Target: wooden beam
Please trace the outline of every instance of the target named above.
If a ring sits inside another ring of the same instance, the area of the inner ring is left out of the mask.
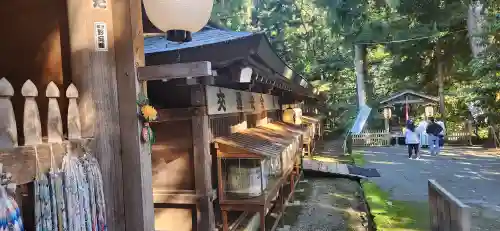
[[[208,114],[193,116],[192,119],[192,124],[194,165],[195,181],[196,194],[202,195],[197,206],[199,216],[197,216],[198,220],[196,230],[201,231],[215,230],[215,219],[212,200],[210,199],[212,191],[212,181],[211,177],[212,167],[212,157],[210,151],[210,143],[209,139],[210,135]],[[205,89],[203,85],[196,85],[191,88],[191,102],[192,106],[206,106]]]
[[[198,204],[201,199],[205,197],[205,195],[197,194],[195,190],[174,190],[176,191],[168,190],[153,190],[154,203],[171,204]],[[213,201],[215,197],[216,191],[213,189],[209,196],[210,200]]]
[[[201,107],[180,108],[168,109],[158,109],[158,119],[153,123],[158,123],[171,121],[190,120],[191,120],[193,116],[204,115],[206,114],[206,107]]]
[[[2,164],[4,172],[8,172],[12,174],[12,181],[18,185],[21,185],[29,183],[33,181],[37,172],[36,167],[38,167],[43,173],[49,170],[51,166],[51,159],[53,155],[55,166],[61,166],[62,160],[67,151],[67,147],[71,147],[74,154],[83,155],[82,150],[78,147],[78,142],[87,143],[87,139],[80,139],[82,140],[67,141],[60,143],[44,143],[36,146],[37,150],[37,154],[35,152],[34,146],[24,146],[0,150],[0,163]],[[37,155],[38,153],[38,164],[37,161]],[[71,146],[67,146],[71,143]]]
[[[90,1],[72,0],[66,0],[69,30],[70,57],[62,57],[71,60],[71,78],[80,93],[79,106],[81,118],[82,137],[96,137],[92,149],[99,162],[102,172],[104,187],[104,197],[106,204],[106,211],[108,230],[112,231],[125,230],[125,225],[123,191],[122,168],[120,134],[120,125],[117,119],[119,115],[118,107],[115,62],[113,13],[109,1],[94,5]]]
[[[125,210],[124,215],[125,228],[120,230],[132,231],[145,230],[154,230],[154,214],[152,184],[151,156],[148,144],[142,143],[139,132],[142,126],[137,116],[138,110],[136,103],[138,93],[142,90],[137,78],[137,71],[136,67],[140,65],[143,59],[143,48],[141,40],[143,40],[142,29],[142,13],[141,0],[116,0],[112,2],[113,27],[115,36],[114,46],[116,57],[116,81],[118,88],[119,116],[114,116],[113,120],[119,117],[120,130],[121,152],[123,164],[123,182],[124,206]]]
[[[200,62],[186,63],[168,64],[149,66],[139,67],[139,75],[138,77],[139,81],[147,81],[154,80],[171,79],[180,78],[208,76],[212,75],[211,62],[205,61]]]

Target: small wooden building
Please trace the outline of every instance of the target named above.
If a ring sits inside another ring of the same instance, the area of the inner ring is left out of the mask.
[[[146,67],[154,68],[155,66],[176,63],[210,63],[212,74],[193,78],[166,78],[148,81],[148,96],[153,105],[159,108],[159,121],[152,126],[157,135],[157,142],[153,147],[152,162],[156,228],[160,230],[207,230],[206,226],[214,228],[222,223],[225,213],[221,213],[221,209],[217,191],[217,186],[220,181],[217,177],[217,152],[213,143],[219,138],[229,137],[233,134],[243,132],[248,129],[264,126],[269,123],[281,120],[281,105],[301,102],[307,99],[316,99],[311,86],[303,77],[293,72],[273,51],[266,37],[261,33],[238,32],[230,31],[209,25],[199,32],[193,34],[193,41],[181,44],[170,42],[161,36],[149,37],[145,39]],[[243,142],[258,142],[250,135]],[[259,139],[270,140],[269,135],[265,139],[260,132]],[[282,137],[281,140],[293,140],[293,136],[289,138]]]

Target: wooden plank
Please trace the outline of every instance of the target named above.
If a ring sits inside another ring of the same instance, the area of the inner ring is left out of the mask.
[[[195,190],[162,190],[154,189],[153,192],[154,203],[173,204],[196,204],[205,196],[203,195],[197,194]],[[215,190],[212,190],[209,196],[210,196],[211,201],[214,199],[215,195]]]
[[[36,156],[38,155],[40,171],[48,171],[51,164],[51,155],[55,156],[54,157],[55,166],[60,166],[63,157],[66,153],[66,148],[70,141],[66,141],[62,143],[52,144],[47,144],[47,143],[36,145],[37,151],[38,153],[35,153],[34,146],[25,146],[8,149],[0,149],[0,161],[3,165],[3,171],[12,173],[12,181],[18,185],[26,184],[32,182],[36,174]],[[80,149],[76,148],[73,152],[80,155],[84,154]],[[74,140],[72,144],[76,144],[79,142],[88,142],[84,140]],[[52,155],[50,149],[50,145],[52,145]]]
[[[471,216],[470,207],[464,204],[442,187],[434,180],[428,180],[429,200],[429,204],[431,223],[431,230],[434,231],[470,231],[471,227],[471,222],[470,224]]]
[[[115,14],[109,2],[96,6],[87,1],[73,0],[67,0],[70,53],[71,57],[68,57],[71,62],[71,77],[80,94],[79,104],[82,133],[82,137],[95,137],[96,139],[91,148],[99,161],[103,177],[104,191],[104,196],[106,203],[106,213],[109,231],[126,230],[125,224],[130,219],[125,219],[125,214],[123,194],[125,190],[123,188],[120,134],[120,126],[118,118],[121,114],[118,109],[115,61],[115,37],[113,21]],[[123,34],[119,30],[116,36],[121,38]],[[129,172],[137,169],[129,167]],[[129,211],[138,211],[137,207]],[[118,20],[119,24],[126,20]],[[132,143],[130,140],[124,143]],[[121,75],[119,79],[124,79]],[[127,131],[127,134],[133,132]]]
[[[214,230],[215,228],[215,219],[212,202],[210,199],[210,194],[212,191],[212,181],[211,177],[212,165],[212,158],[210,153],[209,132],[209,120],[207,115],[192,116],[193,151],[196,193],[202,195],[198,204],[198,208],[200,216],[198,216],[197,231]],[[197,85],[192,87],[191,92],[191,100],[192,106],[205,106],[206,103],[203,85]]]
[[[202,115],[206,114],[206,107],[192,107],[188,108],[184,108],[166,109],[158,109],[158,118],[154,123],[173,121],[185,120],[189,120],[192,119],[192,116]]]
[[[199,62],[185,63],[167,64],[139,67],[138,70],[138,77],[139,81],[147,81],[154,80],[171,79],[180,78],[208,76],[212,75],[211,62],[207,61],[201,61]]]
[[[138,73],[136,68],[141,62],[142,57],[141,45],[139,40],[142,39],[142,9],[140,0],[116,0],[112,2],[113,27],[115,36],[114,46],[116,57],[116,80],[118,88],[117,96],[119,104],[119,117],[115,116],[115,118],[119,118],[120,130],[120,138],[122,146],[121,152],[123,165],[123,189],[126,229],[121,229],[126,231],[149,230],[154,230],[154,212],[152,186],[151,156],[148,144],[142,143],[139,131],[141,125],[137,116],[138,109],[136,105],[137,95],[141,91],[141,87],[137,79]]]

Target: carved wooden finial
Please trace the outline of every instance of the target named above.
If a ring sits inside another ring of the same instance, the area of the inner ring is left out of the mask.
[[[38,96],[38,91],[35,85],[31,80],[27,80],[23,85],[21,91],[22,95],[26,97],[34,97]]]
[[[31,80],[27,80],[24,84],[21,91],[23,96],[25,97],[24,113],[23,118],[23,128],[25,141],[25,145],[34,145],[42,143],[41,125],[38,107],[35,98],[38,94],[38,90],[34,84]]]
[[[0,97],[3,96],[9,97],[14,95],[14,90],[12,86],[8,80],[4,77],[0,79]]]
[[[46,97],[51,98],[56,98],[60,97],[60,92],[56,84],[52,81],[48,84],[48,85],[46,89]]]
[[[1,78],[0,81],[0,143],[0,149],[5,148],[10,148],[18,146],[18,142],[17,127],[12,103],[10,97],[14,95],[14,90],[12,86],[6,78]]]
[[[62,122],[60,110],[57,99],[60,96],[60,92],[57,86],[54,82],[50,82],[47,87],[46,91],[46,95],[49,99],[48,110],[48,119],[47,128],[48,142],[55,143],[62,142],[63,132],[62,126]]]
[[[79,96],[78,91],[74,84],[70,84],[66,92],[66,96],[69,100],[68,111],[67,115],[68,131],[68,138],[71,139],[80,139],[81,137],[81,129],[80,116],[78,106],[77,99]]]
[[[78,98],[79,96],[78,90],[77,89],[74,84],[70,84],[66,91],[66,97],[69,98]]]

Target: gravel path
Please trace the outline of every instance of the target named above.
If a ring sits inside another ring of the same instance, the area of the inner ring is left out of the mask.
[[[366,162],[365,167],[377,168],[382,177],[371,179],[383,189],[390,192],[394,200],[413,201],[427,201],[427,179],[434,179],[445,188],[459,199],[473,208],[473,230],[500,230],[500,189],[500,157],[486,153],[480,148],[447,147],[438,157],[429,156],[427,150],[423,151],[422,160],[408,160],[406,147],[385,147],[367,148],[363,150]]]

